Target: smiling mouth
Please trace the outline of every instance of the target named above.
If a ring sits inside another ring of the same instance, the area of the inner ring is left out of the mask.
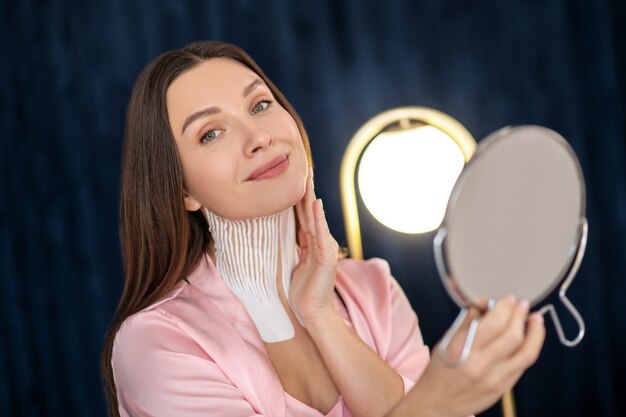
[[[281,155],[273,159],[269,162],[261,166],[252,172],[246,180],[246,181],[250,181],[268,179],[273,178],[283,173],[287,169],[289,162],[288,155],[284,154],[286,155]]]

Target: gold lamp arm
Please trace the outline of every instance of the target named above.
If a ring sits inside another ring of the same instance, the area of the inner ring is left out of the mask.
[[[340,170],[340,191],[348,248],[350,256],[354,259],[363,259],[360,225],[356,195],[355,180],[355,172],[358,161],[363,150],[371,140],[378,132],[371,128],[366,124],[357,131],[351,140],[344,154]]]

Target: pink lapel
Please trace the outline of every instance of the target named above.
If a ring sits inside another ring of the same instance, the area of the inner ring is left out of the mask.
[[[201,261],[199,266],[187,279],[188,283],[175,299],[169,302],[167,310],[181,319],[181,325],[211,357],[240,390],[253,407],[264,414],[279,417],[285,417],[285,402],[284,391],[276,373],[267,355],[265,347],[252,321],[244,307],[223,281],[208,254]]]

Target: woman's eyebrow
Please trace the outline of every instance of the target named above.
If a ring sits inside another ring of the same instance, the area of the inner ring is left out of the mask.
[[[243,96],[244,98],[248,96],[256,87],[263,84],[263,81],[259,78],[258,78],[253,81],[246,87],[244,88],[243,92]]]
[[[186,128],[192,123],[198,119],[210,115],[219,113],[221,111],[220,108],[214,106],[199,111],[194,113],[188,117],[186,119],[182,127],[181,136],[184,134]]]

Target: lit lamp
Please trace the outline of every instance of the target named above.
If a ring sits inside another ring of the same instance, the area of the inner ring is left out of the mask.
[[[362,201],[374,218],[390,229],[403,233],[414,234],[429,232],[438,228],[444,216],[448,200],[455,183],[463,168],[475,152],[476,142],[469,132],[457,121],[444,113],[424,107],[403,107],[386,111],[377,115],[364,124],[353,136],[343,156],[340,174],[340,188],[348,248],[351,258],[363,259],[362,245],[356,191],[357,182]],[[506,417],[515,417],[515,411],[512,394],[508,391],[503,398],[503,412]]]
[[[448,199],[458,176],[475,151],[476,143],[470,133],[458,122],[449,116],[436,110],[420,107],[404,107],[386,111],[369,120],[355,133],[344,154],[340,175],[340,187],[348,247],[352,258],[362,259],[362,247],[355,186],[355,171],[361,197],[368,210],[379,222],[395,231],[412,234],[429,232],[437,228],[443,219]]]

